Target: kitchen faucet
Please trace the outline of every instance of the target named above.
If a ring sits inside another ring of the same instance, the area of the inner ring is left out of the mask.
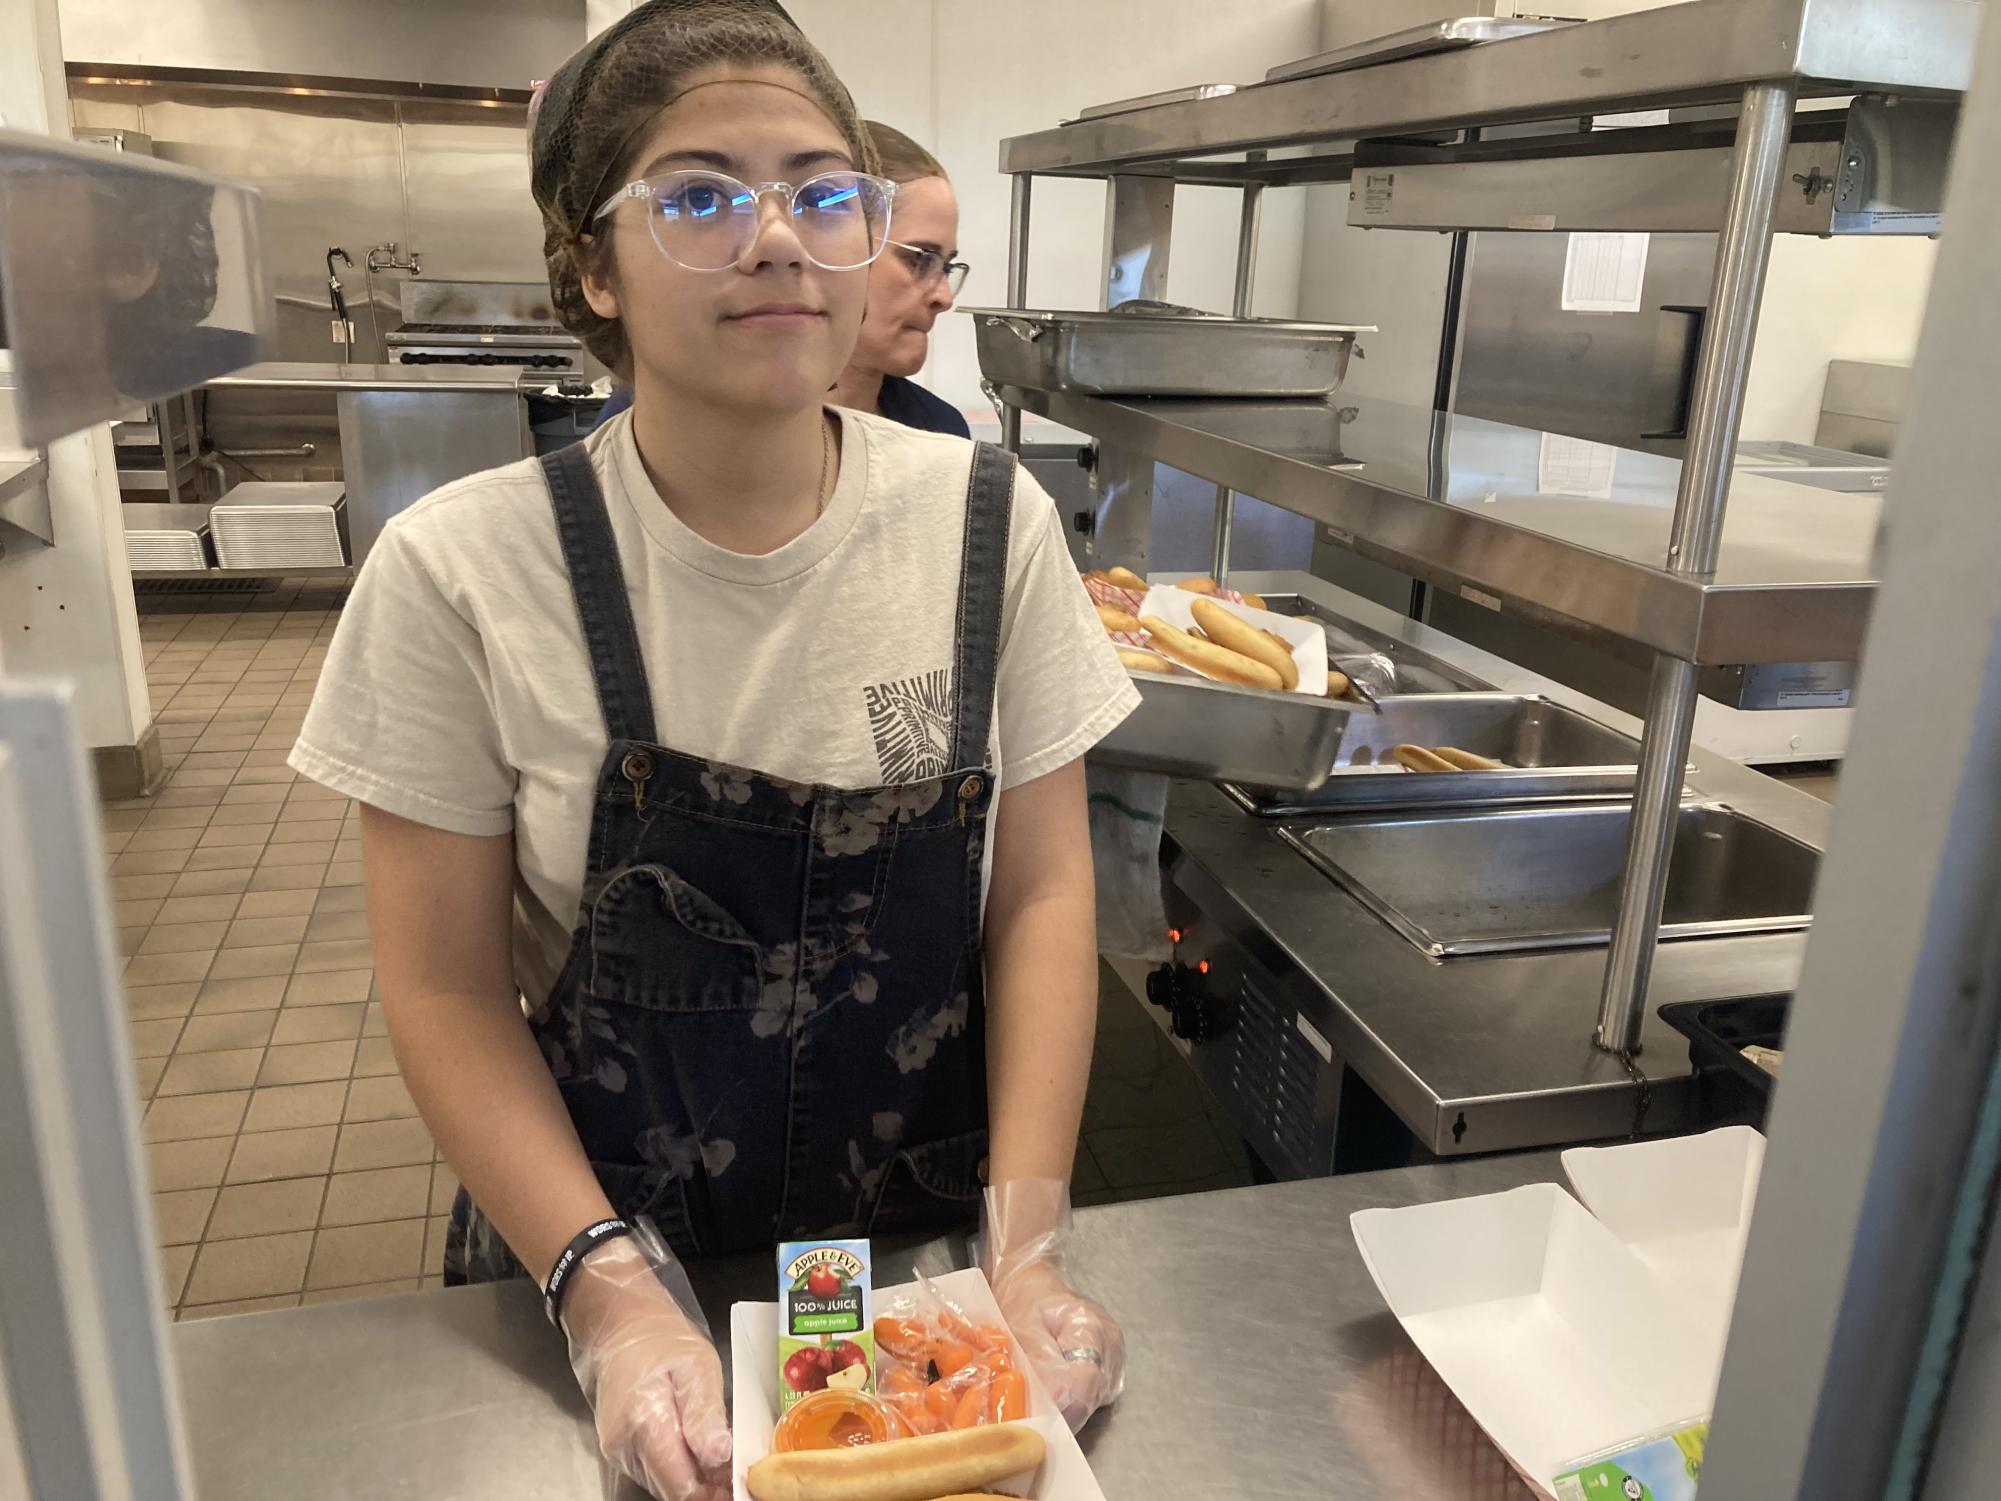
[[[421,276],[420,252],[413,249],[405,255],[401,254],[399,245],[394,241],[370,248],[366,257],[366,270],[372,273],[393,270],[407,271],[413,276]]]

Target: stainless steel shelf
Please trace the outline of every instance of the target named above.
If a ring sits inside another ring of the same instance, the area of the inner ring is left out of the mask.
[[[1314,519],[1347,548],[1495,608],[1510,610],[1578,634],[1608,636],[1702,665],[1854,661],[1859,655],[1875,587],[1870,562],[1882,502],[1878,494],[1832,494],[1739,471],[1733,479],[1717,570],[1706,579],[1677,574],[1665,567],[1681,463],[1673,459],[1395,403],[1343,396],[1326,403],[1093,398],[1003,386],[1001,399],[1117,446]]]
[[[1002,172],[1105,176],[1129,166],[1257,149],[1276,150],[1358,138],[1552,119],[1608,110],[1737,103],[1745,84],[1795,79],[1802,98],[1838,96],[1870,89],[1907,94],[1954,94],[1968,87],[1982,6],[1965,0],[1696,0],[1688,3],[1348,72],[1245,87],[1230,95],[1091,119],[1002,141]],[[1227,174],[1227,163],[1206,163],[1209,171]]]
[[[1713,233],[1720,229],[1731,180],[1736,119],[1702,119],[1649,128],[1584,131],[1437,145],[1405,140],[1363,141],[1354,152],[1348,223],[1367,228]],[[1812,235],[1936,235],[1940,227],[1946,172],[1959,113],[1956,101],[1862,96],[1846,107],[1804,111],[1795,115],[1772,226],[1776,232]]]
[[[356,570],[350,565],[318,567],[293,567],[266,570],[252,569],[209,568],[200,570],[131,570],[131,577],[136,581],[250,580],[267,579],[308,578],[318,579],[352,578]]]

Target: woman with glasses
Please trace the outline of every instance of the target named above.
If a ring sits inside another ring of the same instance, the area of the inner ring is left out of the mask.
[[[291,765],[359,801],[378,990],[403,1078],[462,1188],[444,1249],[448,1282],[531,1275],[565,1336],[607,1456],[665,1501],[727,1494],[730,1444],[719,1365],[682,1265],[824,1233],[891,1235],[986,1223],[982,1256],[1012,1331],[1073,1425],[1118,1394],[1124,1353],[1117,1323],[1067,1279],[1060,1254],[1097,1007],[1093,895],[1081,757],[1136,701],[1072,568],[1051,502],[1002,452],[825,404],[861,328],[871,266],[897,234],[896,196],[840,82],[772,0],[650,0],[600,34],[549,81],[531,120],[531,173],[559,315],[634,391],[634,408],[564,452],[456,481],[388,525],[352,591]]]
[[[914,428],[971,437],[964,413],[913,380],[928,358],[930,332],[938,316],[951,308],[971,268],[957,257],[958,203],[944,168],[931,153],[901,131],[877,121],[864,121],[863,126],[877,152],[883,175],[897,184],[894,235],[870,268],[866,311],[856,347],[831,396],[837,404],[879,414]],[[606,421],[632,405],[632,388],[621,384],[606,401],[598,421]]]
[[[883,174],[898,184],[892,238],[870,271],[867,310],[856,345],[832,397],[843,406],[875,412],[912,427],[970,437],[970,429],[962,412],[912,380],[928,357],[930,331],[938,316],[951,308],[970,268],[958,258],[958,204],[942,165],[912,138],[880,122],[868,121],[864,125],[880,157]]]

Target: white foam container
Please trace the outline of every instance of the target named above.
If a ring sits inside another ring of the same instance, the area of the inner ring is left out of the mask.
[[[1575,1191],[1594,1216],[1650,1269],[1690,1298],[1709,1330],[1719,1368],[1766,1147],[1763,1135],[1749,1126],[1732,1126],[1696,1135],[1598,1148],[1573,1148],[1560,1154],[1563,1167]]]
[[[736,1501],[750,1501],[745,1478],[749,1466],[769,1453],[778,1415],[778,1303],[745,1302],[732,1305],[730,1318],[733,1424],[733,1485]],[[1036,1372],[1016,1351],[1017,1361],[1026,1376],[1032,1411],[1025,1423],[1042,1434],[1046,1447],[1045,1461],[1035,1473],[1002,1480],[989,1489],[1037,1501],[1105,1501],[1081,1450]],[[965,1312],[976,1325],[1005,1323],[982,1272],[970,1268],[931,1278],[931,1286]],[[874,1305],[885,1308],[900,1292],[916,1291],[915,1283],[874,1290]]]
[[[1718,1370],[1710,1336],[1680,1289],[1661,1277],[1559,1186],[1539,1183],[1494,1195],[1354,1213],[1350,1223],[1366,1267],[1406,1332],[1449,1388],[1526,1479],[1545,1496],[1562,1465],[1710,1411]]]
[[[1317,620],[1279,614],[1223,599],[1210,600],[1258,628],[1271,630],[1292,646],[1294,660],[1300,672],[1300,683],[1294,691],[1312,697],[1325,697],[1328,677],[1328,646],[1325,632]],[[1177,587],[1153,587],[1145,597],[1138,612],[1142,617],[1152,615],[1187,632],[1198,628],[1192,611],[1196,601],[1205,597]]]

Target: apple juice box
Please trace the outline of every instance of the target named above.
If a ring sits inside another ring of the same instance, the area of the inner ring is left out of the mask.
[[[869,1241],[857,1239],[786,1242],[778,1246],[779,1320],[778,1324],[779,1408],[781,1414],[810,1393],[830,1387],[861,1391],[872,1390],[873,1356],[873,1323]]]

